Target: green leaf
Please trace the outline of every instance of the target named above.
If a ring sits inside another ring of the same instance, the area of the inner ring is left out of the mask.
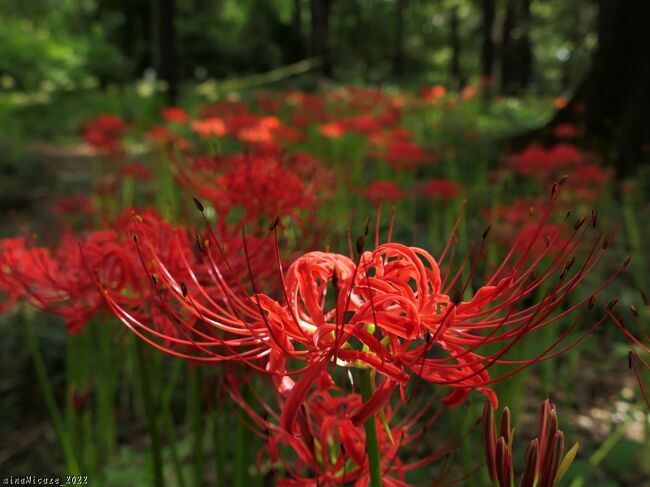
[[[566,473],[568,469],[573,462],[577,454],[579,447],[579,443],[576,443],[567,453],[562,460],[559,467],[553,484],[554,486],[558,485],[561,479]]]

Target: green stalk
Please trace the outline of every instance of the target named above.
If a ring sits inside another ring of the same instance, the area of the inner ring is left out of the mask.
[[[588,474],[581,475],[575,478],[570,485],[570,487],[582,487],[591,474],[606,457],[609,453],[623,437],[629,426],[631,421],[627,420],[622,423],[612,432],[609,435],[597,450],[593,454],[589,459],[588,462],[592,469]]]
[[[374,415],[365,422],[366,446],[369,464],[370,483],[371,487],[382,487],[382,474],[381,469],[379,448],[375,420]],[[372,397],[373,393],[373,382],[370,369],[360,371],[360,387],[364,403]]]
[[[81,474],[72,443],[65,428],[65,424],[57,406],[52,386],[49,380],[44,360],[37,341],[31,321],[28,316],[25,308],[21,307],[19,313],[25,329],[28,346],[32,355],[35,369],[43,394],[46,406],[50,414],[53,426],[61,444],[66,461],[68,474],[77,475]]]
[[[215,456],[215,465],[217,476],[217,483],[220,485],[226,485],[226,469],[227,461],[225,444],[226,446],[226,439],[223,433],[225,424],[226,410],[224,409],[214,408],[214,422],[213,437]]]
[[[111,335],[104,323],[96,321],[91,324],[91,330],[95,336],[97,349],[96,378],[98,431],[100,450],[105,460],[113,456],[116,446],[116,432],[114,399],[115,383],[115,362],[111,342]]]
[[[246,427],[242,421],[238,421],[237,423],[235,443],[235,457],[234,461],[235,465],[234,487],[245,487],[247,478],[246,471],[247,467],[246,456]]]
[[[164,487],[164,482],[162,456],[159,434],[157,426],[155,406],[149,380],[144,345],[138,340],[136,343],[136,366],[139,377],[139,387],[142,398],[151,446],[151,456],[154,479],[154,486],[159,487]]]
[[[199,487],[203,485],[204,481],[204,467],[203,436],[202,399],[202,368],[191,367],[188,371],[189,373],[189,417],[191,429],[193,437],[192,452],[194,466],[193,479],[193,485]]]
[[[185,479],[181,460],[177,445],[177,439],[175,431],[175,426],[170,408],[171,399],[182,369],[183,362],[179,360],[175,360],[172,366],[172,370],[166,386],[161,395],[161,409],[165,431],[167,437],[177,480],[178,487],[185,487]]]

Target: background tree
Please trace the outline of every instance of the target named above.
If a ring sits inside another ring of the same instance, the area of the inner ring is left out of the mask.
[[[618,175],[624,177],[633,174],[639,164],[650,159],[650,97],[647,90],[650,85],[650,63],[647,56],[650,51],[650,29],[645,28],[650,22],[650,3],[645,0],[599,0],[598,31],[598,47],[594,55],[591,67],[569,103],[563,110],[559,111],[550,124],[552,126],[562,122],[583,122],[586,137],[595,145],[612,157],[615,162]]]

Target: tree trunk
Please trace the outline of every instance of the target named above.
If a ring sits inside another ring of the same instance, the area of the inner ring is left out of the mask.
[[[481,34],[482,39],[481,56],[481,72],[483,79],[489,83],[493,80],[494,61],[495,48],[493,36],[494,25],[496,16],[496,9],[495,0],[481,0],[482,13]]]
[[[395,13],[395,49],[393,61],[393,73],[398,76],[403,76],[405,73],[404,39],[404,17],[407,1],[408,0],[397,0],[395,7],[396,8]]]
[[[311,52],[312,56],[317,56],[321,58],[322,62],[322,73],[327,77],[331,77],[332,73],[332,69],[329,48],[329,33],[330,17],[332,0],[311,0]]]
[[[293,0],[293,6],[291,22],[292,28],[294,32],[294,36],[297,42],[295,49],[297,60],[301,60],[304,56],[304,48],[303,25],[303,21],[302,0]]]
[[[157,35],[155,40],[157,41],[157,63],[155,66],[160,78],[168,84],[167,96],[169,103],[174,104],[176,101],[178,93],[178,80],[176,68],[175,15],[175,0],[154,0],[157,4],[156,29]]]
[[[530,0],[508,0],[503,25],[502,37],[501,92],[512,95],[518,94],[529,86],[532,73],[532,50],[529,35],[530,13]]]
[[[583,122],[586,140],[590,141],[614,162],[619,177],[632,176],[639,164],[650,161],[650,97],[647,90],[650,85],[650,62],[647,57],[650,49],[650,3],[646,0],[600,0],[598,27],[599,43],[588,74],[567,106],[556,114],[549,126],[564,122]]]
[[[454,6],[450,13],[450,38],[449,40],[452,52],[450,63],[450,75],[451,81],[450,85],[456,89],[462,89],[465,84],[461,68],[461,54],[459,28],[458,6]]]

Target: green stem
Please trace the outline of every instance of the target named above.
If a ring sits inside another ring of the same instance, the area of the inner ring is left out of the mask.
[[[31,321],[27,315],[27,311],[21,307],[20,314],[25,329],[28,346],[32,355],[35,369],[43,394],[46,406],[50,414],[53,426],[62,446],[67,465],[68,473],[72,475],[78,475],[81,473],[72,443],[67,433],[63,419],[57,406],[52,386],[49,380],[44,360],[37,341]]]
[[[379,449],[376,426],[375,417],[373,416],[365,422],[366,446],[369,464],[370,483],[371,487],[382,487],[382,474],[381,469]],[[373,381],[371,375],[371,369],[361,370],[360,377],[360,388],[364,402],[368,401],[373,396]]]
[[[139,385],[143,403],[149,436],[151,444],[151,456],[154,479],[154,486],[159,487],[164,486],[163,468],[159,434],[157,426],[155,407],[148,374],[144,346],[140,341],[136,341],[136,366],[140,384]]]
[[[194,485],[197,487],[204,485],[204,458],[203,445],[204,435],[202,412],[202,368],[190,367],[188,371],[189,372],[190,404],[190,422],[193,438],[192,452],[194,465]]]
[[[234,465],[235,463],[234,487],[243,487],[247,485],[246,482],[247,477],[246,472],[247,467],[246,460],[246,427],[242,421],[237,421],[235,444],[235,452]]]

